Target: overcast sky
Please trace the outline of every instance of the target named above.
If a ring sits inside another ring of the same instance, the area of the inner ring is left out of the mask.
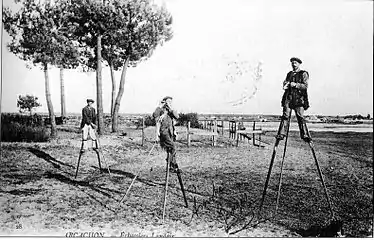
[[[174,38],[157,49],[149,60],[128,71],[120,112],[129,113],[151,113],[165,94],[174,97],[174,107],[181,112],[215,113],[272,114],[281,114],[282,81],[291,69],[289,59],[295,55],[303,60],[301,67],[310,73],[309,87],[310,107],[306,114],[340,115],[351,114],[373,114],[373,1],[300,1],[204,0],[165,0],[166,6],[173,16]],[[5,49],[9,38],[4,30],[2,41],[2,91],[1,112],[17,112],[16,101],[18,94],[33,94],[39,97],[42,106],[37,110],[41,112],[47,112],[43,72],[38,68],[27,69],[25,64]],[[96,98],[95,73],[87,74],[72,70],[65,73],[66,108],[68,112],[80,112],[85,103],[86,98]],[[51,68],[50,75],[52,100],[55,112],[60,112],[59,70]],[[110,112],[111,83],[109,69],[105,68],[103,72],[103,96],[104,112]],[[262,69],[261,78],[254,78],[252,72],[259,62]],[[116,78],[119,83],[120,72],[116,72]],[[4,7],[12,1],[4,1]]]

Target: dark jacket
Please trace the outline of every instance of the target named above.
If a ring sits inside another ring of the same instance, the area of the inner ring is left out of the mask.
[[[290,85],[285,91],[283,95],[281,103],[283,108],[286,104],[288,104],[290,108],[302,107],[306,110],[308,109],[310,105],[309,106],[308,94],[307,92],[309,75],[307,71],[306,71],[301,70],[297,72],[290,71],[287,75],[285,81],[283,82],[283,86],[289,82],[293,82],[296,83],[296,86],[291,88]]]
[[[170,136],[173,136],[174,134],[174,130],[173,119],[178,119],[179,117],[178,113],[174,110],[169,111],[164,108],[157,107],[153,114],[153,117],[156,121],[157,122],[160,117],[165,113],[165,115],[162,120],[161,123],[160,130],[160,134],[170,134]]]
[[[82,115],[81,128],[83,128],[85,124],[90,125],[91,125],[91,123],[96,125],[96,112],[94,108],[92,107],[87,106],[82,109]]]

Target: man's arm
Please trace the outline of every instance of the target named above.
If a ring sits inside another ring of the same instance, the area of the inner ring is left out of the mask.
[[[92,124],[96,125],[96,118],[97,114],[96,116],[96,111],[93,107],[93,111],[91,112],[93,112],[92,117]]]
[[[162,109],[159,107],[157,107],[152,116],[153,116],[154,120],[155,119],[161,116],[163,113]]]
[[[172,110],[170,112],[171,117],[177,119],[179,118],[179,114],[176,112],[178,111]]]
[[[81,126],[82,129],[84,126],[86,121],[84,113],[84,109],[83,107],[82,112]]]
[[[283,82],[283,88],[284,90],[288,89],[290,82],[288,81],[288,77],[290,73],[289,72],[286,76],[285,80]]]
[[[309,77],[308,73],[304,71],[302,75],[302,83],[296,83],[295,86],[297,89],[301,89],[306,90],[308,87],[308,81]]]
[[[83,108],[82,111],[82,117],[84,124],[86,124],[90,125],[91,123],[91,118],[92,117],[88,116],[88,112],[86,108]]]

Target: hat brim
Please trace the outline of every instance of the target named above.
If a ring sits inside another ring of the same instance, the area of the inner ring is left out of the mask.
[[[297,58],[291,58],[290,61],[291,62],[295,61],[299,63],[299,64],[303,64],[302,63],[301,59]]]
[[[161,101],[167,101],[165,100],[171,99],[172,101],[173,98],[169,96],[166,97],[162,99],[164,100]]]

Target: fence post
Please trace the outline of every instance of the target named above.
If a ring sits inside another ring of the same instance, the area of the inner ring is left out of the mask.
[[[237,126],[238,128],[237,123],[235,120],[234,125],[234,131],[235,139],[237,139],[238,134],[237,131]]]
[[[255,131],[256,127],[255,128],[256,124],[256,121],[254,121],[253,124],[253,131]],[[255,133],[253,133],[253,145],[255,145]]]
[[[216,135],[218,131],[217,126],[217,120],[214,120],[214,124],[213,131]],[[213,146],[216,146],[216,142],[217,138],[214,134],[213,136]]]
[[[261,130],[261,133],[259,135],[259,146],[261,149],[261,139],[262,131],[262,127],[260,126],[259,130]]]
[[[235,130],[236,142],[236,146],[237,148],[239,144],[239,140],[240,134],[238,132],[240,124],[240,121],[238,125],[235,121]]]
[[[229,139],[231,139],[231,124],[230,119],[228,123],[229,135]]]
[[[224,134],[224,122],[225,121],[221,120],[221,126],[222,130],[221,131],[223,136]]]
[[[241,129],[240,130],[244,129],[244,121],[242,120],[240,124]],[[241,142],[244,138],[242,134],[240,134],[240,140]],[[238,128],[238,130],[239,130],[239,129]]]
[[[143,115],[142,120],[142,146],[144,146],[145,136],[144,132],[145,124],[145,120]]]
[[[187,124],[187,146],[190,147],[190,121],[188,121]]]
[[[234,137],[234,131],[235,133],[234,128],[234,123],[231,119],[229,122],[229,123],[230,138],[233,139]]]

